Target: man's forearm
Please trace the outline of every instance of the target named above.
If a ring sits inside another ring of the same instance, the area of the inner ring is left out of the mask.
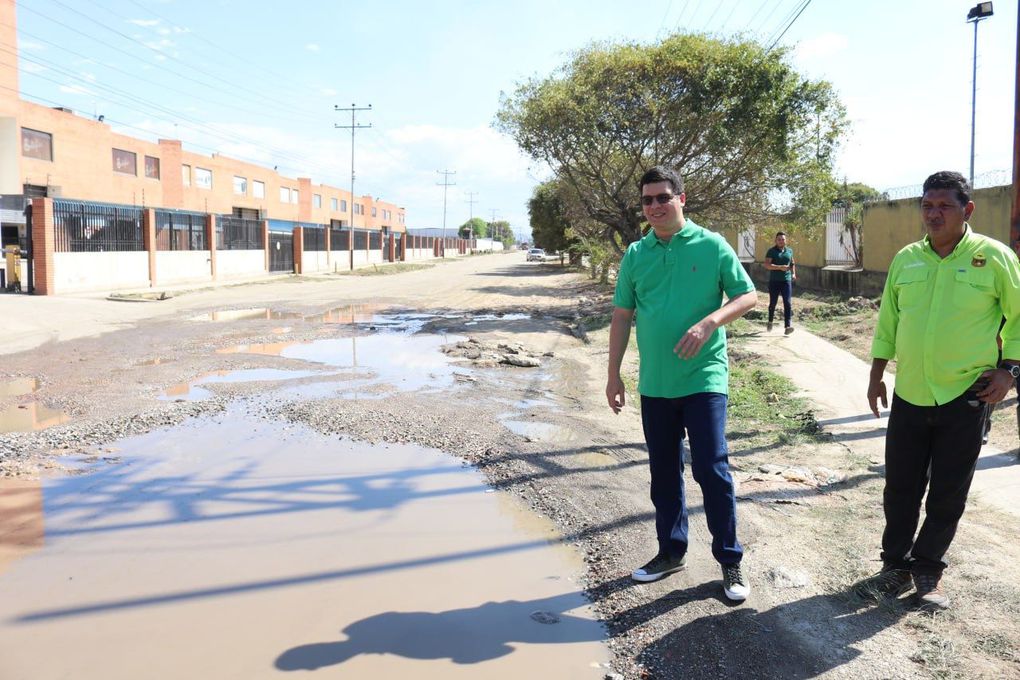
[[[873,358],[870,375],[870,379],[874,382],[881,381],[883,378],[885,369],[888,363],[888,359]]]
[[[757,294],[754,290],[731,299],[719,309],[708,316],[706,320],[710,321],[716,328],[723,326],[742,316],[755,307],[757,300]]]
[[[633,312],[628,313],[624,310],[618,309],[613,312],[609,337],[609,351],[608,372],[610,377],[618,377],[629,340],[633,316]]]

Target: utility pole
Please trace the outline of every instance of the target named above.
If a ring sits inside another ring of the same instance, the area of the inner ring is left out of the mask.
[[[1017,52],[1015,72],[1016,88],[1014,108],[1013,169],[1012,181],[1013,189],[1013,196],[1011,222],[1010,244],[1016,254],[1020,255],[1020,12],[1018,12],[1017,31]]]
[[[469,226],[473,218],[473,205],[477,202],[474,198],[479,192],[466,192],[469,198],[466,202],[469,204]],[[474,238],[473,227],[471,227],[467,238]]]
[[[456,174],[456,171],[442,170],[437,170],[436,172],[444,176],[443,182],[437,182],[437,185],[444,187],[444,204],[443,215],[442,238],[443,257],[445,257],[446,235],[446,223],[447,201],[447,191],[449,186],[455,186],[456,184],[449,181],[450,175]]]
[[[978,27],[980,21],[993,15],[993,2],[980,2],[968,11],[967,22],[974,24],[974,35],[972,69],[972,108],[970,162],[970,172],[969,181],[973,190],[974,178],[975,140],[976,118],[976,94]]]
[[[346,125],[334,124],[337,129],[351,129],[351,168],[350,201],[349,247],[350,259],[350,270],[354,270],[354,207],[355,199],[354,188],[355,176],[354,153],[354,144],[355,130],[365,128],[372,128],[371,122],[367,125],[355,123],[355,112],[360,111],[369,111],[373,109],[370,104],[366,107],[357,107],[357,105],[352,103],[351,107],[345,107],[335,106],[335,111],[350,111],[351,115],[351,125]]]

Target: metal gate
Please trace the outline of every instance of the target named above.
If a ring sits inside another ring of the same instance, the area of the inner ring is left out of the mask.
[[[269,262],[269,268],[270,272],[285,272],[294,273],[293,233],[274,232],[269,231],[269,247],[270,251]]]

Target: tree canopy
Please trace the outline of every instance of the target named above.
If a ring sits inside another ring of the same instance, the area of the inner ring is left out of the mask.
[[[552,180],[536,186],[528,203],[528,211],[534,245],[553,252],[565,250],[578,240],[568,233],[571,226],[563,199],[560,194],[560,187],[558,181]]]
[[[488,233],[488,225],[481,217],[473,217],[467,221],[458,228],[458,233],[461,238],[471,238],[472,236],[476,238],[485,238]]]
[[[495,124],[535,160],[549,165],[560,181],[572,190],[589,218],[603,226],[603,236],[618,248],[640,238],[642,221],[637,182],[644,169],[660,163],[677,167],[685,178],[688,212],[704,225],[718,228],[762,225],[781,216],[795,223],[823,222],[838,187],[831,177],[831,157],[846,125],[844,110],[828,83],[807,80],[794,72],[782,50],[770,51],[750,40],[723,40],[696,34],[678,34],[655,44],[595,44],[579,52],[553,76],[525,81],[510,95],[504,94]]]

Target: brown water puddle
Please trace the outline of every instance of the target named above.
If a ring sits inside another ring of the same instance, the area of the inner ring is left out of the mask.
[[[37,480],[7,479],[0,479],[0,575],[17,560],[41,548],[44,541],[42,490],[41,482]]]
[[[0,398],[9,397],[13,397],[31,394],[37,391],[39,387],[39,381],[35,378],[18,378],[3,382],[0,382]]]
[[[303,427],[245,417],[231,409],[224,415],[120,442],[124,464],[104,467],[94,473],[44,482],[46,546],[11,563],[0,577],[0,678],[63,678],[264,678],[310,669],[323,677],[378,678],[602,678],[607,657],[603,634],[572,576],[583,571],[578,557],[560,544],[551,525],[523,509],[514,498],[489,490],[477,472],[442,452],[409,446],[375,446],[322,436]],[[39,512],[37,499],[15,513],[23,519]]]
[[[24,404],[14,404],[0,412],[0,433],[15,432],[26,432],[37,431],[70,421],[70,417],[63,413],[45,406],[37,402],[31,402]]]

